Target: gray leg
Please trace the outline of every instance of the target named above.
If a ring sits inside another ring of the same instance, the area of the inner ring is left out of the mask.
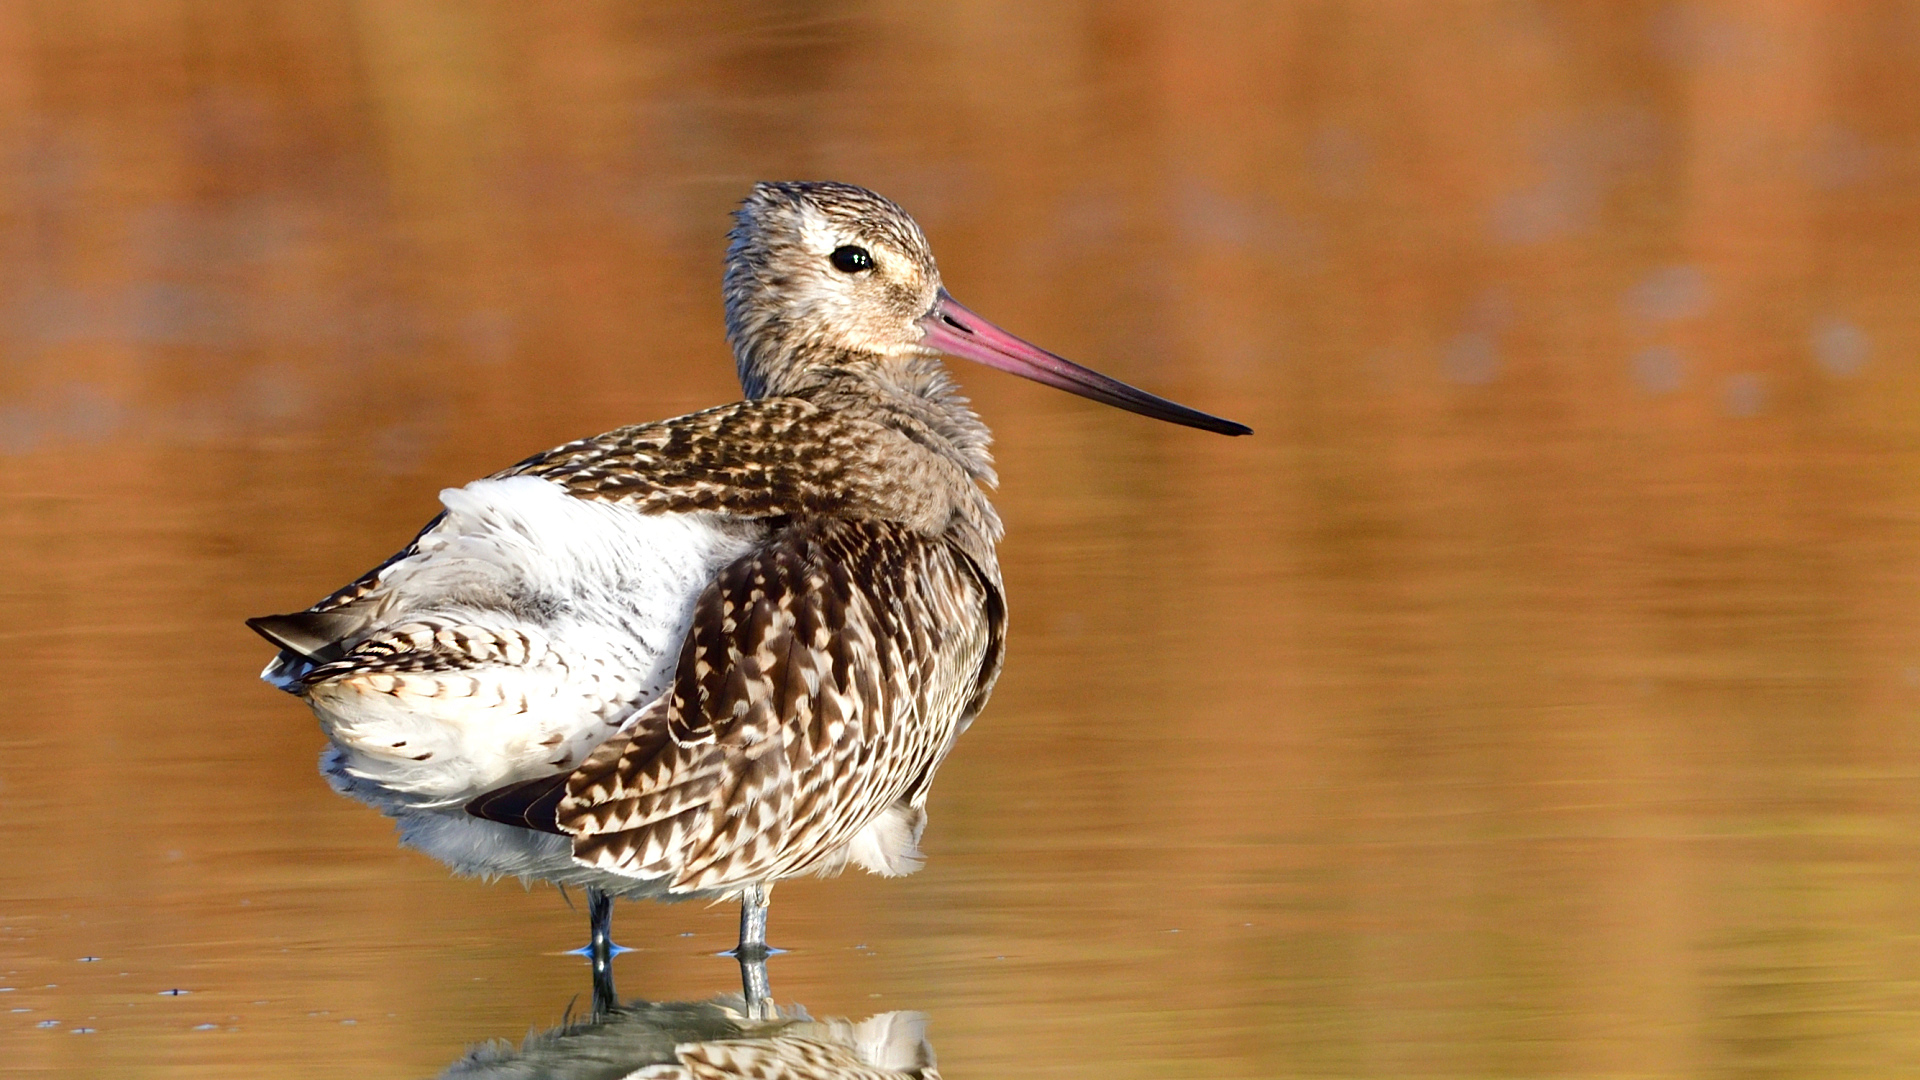
[[[752,1019],[772,1019],[774,1014],[766,961],[771,952],[766,941],[766,933],[770,888],[760,885],[751,885],[744,890],[741,897],[740,941],[733,953],[740,964],[744,996],[748,1014]]]
[[[764,959],[770,952],[766,940],[766,933],[770,891],[767,887],[757,884],[746,887],[741,896],[740,939],[734,954],[739,959]]]
[[[596,888],[587,887],[590,922],[590,940],[588,952],[592,969],[593,1013],[596,1018],[606,1016],[620,1005],[613,983],[612,960],[617,948],[612,942],[610,926],[613,898]]]

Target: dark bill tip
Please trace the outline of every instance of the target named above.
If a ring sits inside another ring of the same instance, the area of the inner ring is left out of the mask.
[[[1251,435],[1252,429],[1243,424],[1195,410],[1141,390],[1041,349],[993,325],[962,305],[942,290],[932,310],[919,321],[925,333],[922,344],[953,356],[964,358],[1096,401],[1159,420],[1231,436]]]

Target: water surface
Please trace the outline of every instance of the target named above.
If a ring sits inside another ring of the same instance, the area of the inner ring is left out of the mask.
[[[435,510],[435,493],[564,440],[737,397],[719,328],[718,273],[727,213],[754,178],[827,176],[876,186],[920,217],[955,294],[996,321],[1074,358],[1257,429],[1239,441],[1158,425],[976,368],[959,372],[998,437],[1013,634],[1005,678],[935,785],[921,874],[782,883],[773,904],[775,994],[821,1018],[920,1011],[947,1077],[1896,1076],[1920,1062],[1920,306],[1920,115],[1910,107],[1920,16],[1913,4],[712,5],[181,2],[0,5],[0,988],[0,1073],[150,1077],[437,1076],[478,1042],[549,1029],[585,1005],[584,917],[552,889],[453,880],[315,774],[322,738],[300,705],[253,680],[269,653],[240,620],[306,603],[391,553]],[[621,905],[620,990],[655,1001],[703,1001],[734,988],[731,907]]]

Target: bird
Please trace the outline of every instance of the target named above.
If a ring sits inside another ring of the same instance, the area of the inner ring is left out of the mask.
[[[996,547],[1004,528],[987,495],[996,485],[988,430],[940,359],[965,358],[1151,418],[1225,435],[1249,435],[1249,427],[1168,401],[1061,358],[994,326],[947,293],[922,228],[892,200],[850,183],[790,180],[755,184],[733,217],[723,279],[726,331],[744,396],[738,402],[571,442],[439,495],[442,510],[396,555],[302,611],[247,621],[279,650],[260,677],[309,704],[327,739],[320,769],[333,788],[396,819],[400,840],[466,875],[540,880],[587,889],[595,970],[606,961],[613,898],[740,900],[742,966],[765,960],[768,892],[778,880],[857,867],[891,877],[918,869],[930,784],[952,747],[985,705],[1005,660],[1007,611]]]

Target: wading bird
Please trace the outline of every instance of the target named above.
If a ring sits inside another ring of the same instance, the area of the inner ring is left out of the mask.
[[[995,548],[1002,526],[982,488],[994,485],[987,431],[937,359],[944,352],[1154,418],[1234,436],[1250,429],[1140,391],[1028,344],[985,321],[947,295],[920,227],[894,203],[861,187],[826,183],[760,183],[735,216],[724,281],[726,322],[745,401],[566,444],[440,496],[444,509],[403,551],[305,611],[250,620],[280,651],[261,677],[308,701],[330,742],[321,769],[334,788],[396,818],[402,841],[464,873],[582,885],[589,893],[596,974],[605,973],[612,898],[739,898],[741,963],[764,960],[767,892],[778,879],[857,866],[887,876],[917,870],[929,785],[956,738],[982,709],[1003,662],[1005,609]]]

